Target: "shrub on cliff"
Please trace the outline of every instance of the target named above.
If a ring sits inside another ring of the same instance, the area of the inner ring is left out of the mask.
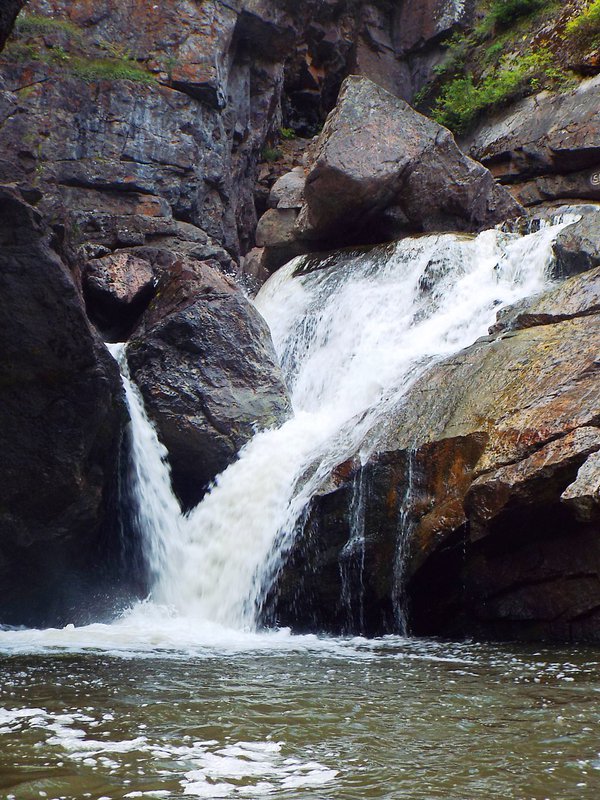
[[[566,32],[569,37],[578,41],[585,45],[600,46],[600,0],[594,0],[585,10],[568,22],[566,28]]]
[[[568,79],[564,71],[553,65],[552,56],[548,50],[543,49],[511,60],[502,60],[498,67],[480,81],[476,83],[471,75],[457,77],[445,86],[436,102],[432,115],[436,121],[457,133],[465,133],[483,112],[497,108],[510,101],[539,88],[540,84],[560,86]]]
[[[546,4],[546,0],[494,0],[486,19],[491,25],[501,27],[506,27],[510,25],[519,18],[533,13],[543,8]]]

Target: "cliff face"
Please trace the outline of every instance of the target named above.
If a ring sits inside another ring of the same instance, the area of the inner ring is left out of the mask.
[[[6,179],[36,184],[44,193],[43,210],[60,221],[65,219],[78,245],[88,242],[113,249],[182,234],[175,219],[198,227],[236,258],[250,248],[256,223],[254,196],[257,163],[264,148],[277,138],[283,117],[300,132],[309,133],[333,104],[341,79],[354,68],[393,86],[396,63],[390,37],[391,4],[385,0],[373,3],[349,2],[195,2],[150,5],[134,1],[90,3],[32,0],[4,56],[3,124],[0,143]]]

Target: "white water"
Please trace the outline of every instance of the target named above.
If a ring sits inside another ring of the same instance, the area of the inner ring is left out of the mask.
[[[172,494],[165,453],[145,415],[138,393],[128,380],[121,345],[112,349],[122,366],[132,420],[134,464],[131,479],[155,584],[150,599],[114,625],[47,633],[47,644],[74,646],[77,639],[85,647],[106,638],[107,647],[140,649],[188,647],[202,641],[225,649],[257,646],[256,619],[263,596],[291,543],[296,522],[332,468],[354,454],[368,457],[366,438],[371,429],[432,362],[468,346],[492,325],[499,307],[544,289],[552,242],[561,227],[554,227],[523,237],[491,230],[474,237],[449,235],[424,236],[364,254],[330,256],[320,270],[293,277],[302,259],[283,267],[262,289],[255,303],[267,321],[290,388],[294,416],[278,429],[258,433],[191,514],[183,516]],[[30,642],[35,649],[43,645],[43,632]],[[271,635],[270,640],[280,646],[285,635]]]

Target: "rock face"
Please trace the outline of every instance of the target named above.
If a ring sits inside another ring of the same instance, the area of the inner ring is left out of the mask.
[[[123,578],[119,568],[119,522],[117,512],[117,477],[122,430],[126,420],[121,384],[116,364],[89,325],[75,285],[67,269],[49,245],[39,214],[10,189],[0,188],[0,374],[0,446],[1,450],[0,555],[0,622],[9,624],[54,625],[85,621],[103,606],[103,594]]]
[[[156,297],[146,313],[128,348],[128,358],[132,374],[141,390],[149,413],[157,425],[160,438],[169,451],[174,487],[186,508],[196,505],[210,482],[235,458],[239,449],[256,431],[282,422],[290,412],[289,403],[266,323],[238,289],[211,264],[180,260],[172,265],[159,284]]]
[[[113,249],[143,245],[172,235],[177,221],[192,225],[228,251],[236,261],[253,246],[256,223],[254,196],[257,167],[263,148],[274,144],[284,123],[302,135],[312,135],[334,103],[341,81],[351,71],[371,76],[394,91],[398,64],[392,40],[394,6],[387,0],[309,0],[305,3],[244,0],[148,5],[132,0],[74,4],[68,0],[29,0],[28,17],[4,53],[1,66],[5,80],[0,99],[0,177],[43,190],[42,210],[63,226],[86,261],[88,242]]]
[[[600,134],[595,111],[600,103],[600,75],[582,82],[575,90],[559,94],[543,93],[534,97],[529,97],[480,125],[473,135],[460,144],[465,151],[488,167],[501,182],[511,186],[514,194],[522,204],[529,206],[557,199],[574,198],[580,200],[600,201]]]
[[[0,50],[2,50],[8,37],[13,29],[14,22],[20,10],[25,4],[26,0],[5,0],[0,9]]]
[[[381,633],[402,628],[405,616],[413,633],[431,635],[471,635],[494,638],[600,639],[600,540],[598,536],[598,453],[600,449],[600,363],[598,359],[600,274],[597,268],[574,276],[550,291],[502,313],[496,329],[501,334],[485,338],[455,356],[437,364],[417,382],[387,425],[376,453],[364,467],[351,462],[340,466],[321,496],[315,499],[305,530],[291,554],[271,606],[272,616],[284,625],[294,621],[297,627]],[[357,551],[357,525],[362,526],[362,543]]]
[[[411,109],[408,105],[366,79],[351,77],[343,85],[336,108],[329,117],[321,135],[309,154],[311,164],[304,191],[305,202],[300,213],[298,227],[303,238],[331,243],[341,240],[344,244],[371,237],[371,241],[390,239],[406,231],[456,230],[477,231],[522,212],[505,190],[497,186],[489,172],[473,161],[463,156],[449,131]]]

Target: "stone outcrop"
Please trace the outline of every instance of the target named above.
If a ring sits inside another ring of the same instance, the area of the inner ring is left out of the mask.
[[[572,91],[555,94],[547,92],[525,99],[481,123],[474,133],[460,143],[464,150],[488,167],[499,181],[510,186],[514,195],[523,205],[530,206],[559,199],[569,199],[600,201],[600,131],[598,127],[596,110],[600,103],[600,75],[584,81]]]
[[[155,423],[161,440],[169,452],[174,487],[186,508],[195,505],[212,479],[234,460],[240,448],[257,430],[280,424],[290,412],[289,402],[266,324],[260,315],[231,281],[220,273],[214,264],[181,259],[175,262],[165,273],[157,288],[157,292],[128,348],[128,358],[132,374],[142,392],[148,412]]]
[[[598,502],[600,435],[600,409],[598,345],[600,333],[600,272],[597,268],[574,276],[553,289],[501,313],[495,334],[431,368],[412,388],[383,430],[375,453],[365,466],[351,462],[340,465],[313,504],[306,526],[290,556],[269,608],[273,619],[302,628],[383,633],[403,626],[399,609],[408,609],[408,623],[415,634],[472,635],[495,638],[600,639],[600,541],[598,537]],[[362,545],[357,549],[357,524],[362,525]]]
[[[0,8],[0,51],[4,47],[5,43],[13,28],[14,22],[20,10],[25,4],[26,0],[5,0]]]
[[[48,235],[39,214],[12,190],[2,187],[0,191],[0,408],[0,624],[56,625],[84,621],[109,606],[105,594],[124,578],[118,566],[120,542],[117,502],[117,478],[122,431],[126,418],[118,367],[86,319],[83,305],[70,273],[48,243]]]

